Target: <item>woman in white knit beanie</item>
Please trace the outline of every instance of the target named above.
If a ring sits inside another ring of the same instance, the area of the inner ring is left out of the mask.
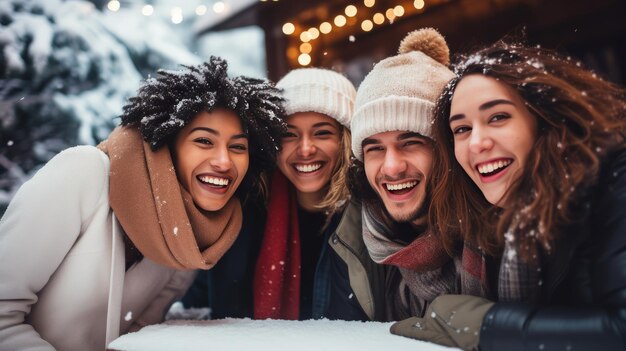
[[[382,268],[376,266],[366,253],[360,234],[360,207],[349,201],[349,193],[346,181],[351,154],[351,136],[349,128],[356,92],[351,82],[339,73],[327,69],[305,68],[291,71],[276,84],[284,92],[288,129],[282,140],[282,148],[277,161],[278,168],[272,178],[269,192],[268,215],[254,280],[254,318],[293,319],[323,318],[351,320],[381,320],[382,314],[374,303],[372,288],[382,275]]]

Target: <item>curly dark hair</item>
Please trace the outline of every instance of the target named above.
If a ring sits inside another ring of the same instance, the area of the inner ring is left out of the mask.
[[[448,251],[453,251],[457,239],[477,242],[490,256],[502,253],[505,232],[513,233],[524,258],[528,259],[535,255],[537,249],[550,250],[561,229],[576,219],[579,205],[589,186],[595,183],[603,161],[609,159],[611,154],[624,148],[626,125],[626,94],[622,88],[602,79],[592,72],[583,68],[581,63],[550,50],[523,44],[500,41],[473,54],[461,57],[455,68],[455,77],[444,90],[436,106],[433,132],[438,146],[433,166],[433,199],[429,222],[440,234]],[[454,157],[454,139],[449,124],[451,100],[457,85],[465,76],[478,74],[493,78],[515,90],[538,121],[539,130],[537,139],[521,176],[507,191],[515,200],[505,208],[496,208],[488,202]]]
[[[196,116],[202,112],[210,112],[219,107],[230,109],[240,118],[244,131],[248,134],[249,140],[250,166],[237,192],[240,198],[245,199],[240,195],[263,191],[262,171],[275,167],[276,157],[281,148],[281,137],[286,131],[285,115],[281,93],[273,84],[265,80],[240,76],[232,78],[227,76],[228,63],[219,57],[211,56],[209,61],[195,66],[184,66],[180,71],[159,70],[157,78],[150,78],[140,87],[136,96],[130,98],[121,115],[121,125],[139,128],[144,140],[155,150],[172,142],[179,131]]]

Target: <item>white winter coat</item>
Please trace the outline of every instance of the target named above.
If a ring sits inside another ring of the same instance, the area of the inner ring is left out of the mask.
[[[81,146],[69,149],[57,155],[17,192],[0,223],[0,350],[55,350],[69,351],[104,350],[107,344],[119,335],[148,324],[160,323],[169,305],[184,293],[193,280],[194,271],[178,271],[158,265],[145,258],[125,271],[125,249],[122,230],[109,205],[108,196],[109,174],[109,159],[103,152],[92,146]]]

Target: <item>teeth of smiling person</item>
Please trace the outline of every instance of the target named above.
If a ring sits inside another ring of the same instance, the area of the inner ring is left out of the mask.
[[[313,163],[315,164],[301,165],[296,165],[295,168],[300,172],[309,173],[317,170],[322,167],[322,164],[320,163]]]
[[[222,178],[205,176],[204,177],[200,177],[200,179],[202,182],[220,186],[225,186],[229,184],[229,180],[225,178]]]
[[[478,168],[479,173],[484,174],[491,173],[494,171],[507,166],[513,162],[510,160],[500,160],[498,161],[486,164],[480,165]]]
[[[411,182],[407,182],[398,184],[385,184],[387,188],[387,190],[401,190],[407,188],[411,188],[417,185],[418,182],[416,181],[409,181]]]

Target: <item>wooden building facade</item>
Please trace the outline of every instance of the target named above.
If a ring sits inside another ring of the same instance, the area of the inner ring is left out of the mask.
[[[425,27],[435,27],[445,36],[452,53],[469,51],[509,35],[524,35],[528,43],[553,48],[582,60],[589,67],[613,81],[624,85],[626,81],[626,2],[622,0],[372,0],[331,0],[323,1],[301,0],[267,0],[258,2],[209,29],[217,30],[255,24],[264,29],[267,58],[268,77],[275,81],[291,69],[308,66],[331,68],[344,73],[357,85],[376,62],[386,57],[396,54],[399,43],[408,32]]]

